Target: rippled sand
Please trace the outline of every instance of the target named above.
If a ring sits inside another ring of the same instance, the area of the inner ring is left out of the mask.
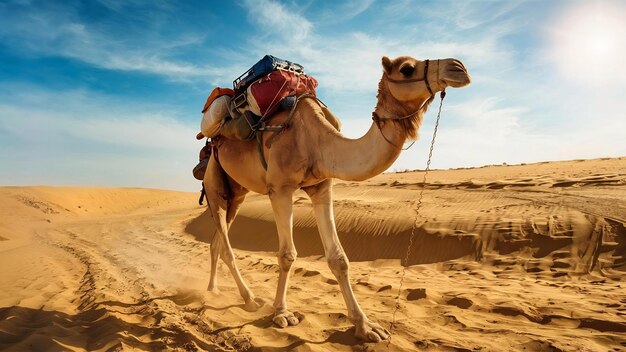
[[[155,190],[51,187],[0,187],[0,349],[16,350],[219,350],[307,351],[398,350],[449,351],[619,351],[626,349],[626,198],[626,158],[489,167],[431,172],[424,186],[421,172],[385,174],[363,183],[335,182],[335,211],[340,237],[351,262],[352,283],[360,303],[371,318],[388,327],[400,279],[400,259],[405,256],[420,190],[425,190],[391,345],[364,344],[354,339],[339,289],[324,260],[309,200],[303,192],[295,195],[295,242],[299,254],[288,293],[289,306],[306,317],[299,326],[281,329],[271,325],[272,303],[278,276],[276,235],[270,204],[265,196],[250,194],[231,230],[231,242],[236,249],[239,267],[255,294],[266,302],[258,311],[247,312],[225,265],[219,265],[220,294],[206,292],[209,268],[209,245],[214,228],[204,207],[197,206],[197,194]]]

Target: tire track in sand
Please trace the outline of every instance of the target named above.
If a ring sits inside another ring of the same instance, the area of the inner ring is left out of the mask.
[[[173,275],[174,270],[164,270],[163,267],[179,267],[183,259],[172,258],[174,253],[189,253],[189,243],[183,240],[167,238],[155,222],[141,216],[126,216],[108,220],[95,226],[93,221],[78,222],[54,229],[38,237],[44,244],[61,249],[79,261],[83,268],[75,268],[83,273],[76,290],[74,303],[78,312],[74,315],[57,312],[48,313],[16,306],[0,311],[0,320],[14,316],[22,317],[29,328],[27,333],[11,341],[12,348],[20,349],[20,341],[28,341],[28,345],[32,346],[34,335],[39,343],[54,345],[55,340],[61,349],[108,350],[127,348],[146,350],[232,350],[245,341],[232,336],[226,337],[211,333],[213,328],[194,316],[204,312],[202,295],[155,285],[155,278],[162,274]],[[193,254],[199,255],[203,248],[196,248]]]

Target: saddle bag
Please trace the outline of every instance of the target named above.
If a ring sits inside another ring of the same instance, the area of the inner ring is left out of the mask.
[[[233,87],[236,93],[241,93],[253,82],[266,75],[278,69],[280,69],[297,73],[304,73],[304,69],[301,65],[269,55],[266,55],[258,62],[243,74],[233,81]]]
[[[247,88],[246,93],[249,110],[256,114],[264,118],[272,115],[277,111],[283,99],[289,96],[299,96],[305,94],[310,94],[314,96],[318,83],[314,78],[303,73],[297,73],[279,69],[270,73],[254,82]]]
[[[245,111],[241,116],[225,121],[220,132],[225,138],[246,141],[253,139],[255,136],[255,132],[261,119],[261,117],[254,114],[250,111]]]
[[[231,99],[234,94],[233,90],[226,88],[221,88],[217,87],[210,94],[202,110],[203,116],[201,122],[201,131],[204,136],[211,138],[217,135],[220,131],[225,119],[230,115],[229,108],[231,104]]]
[[[315,90],[318,83],[314,78],[305,74],[304,69],[301,65],[269,55],[267,55],[243,74],[233,81],[234,90],[223,88],[215,88],[210,95],[202,110],[201,135],[211,138],[219,134],[229,139],[246,141],[254,138],[259,127],[281,107],[288,111],[293,108],[295,97],[307,94],[315,96]]]
[[[304,74],[304,69],[301,65],[269,55],[266,55],[246,72],[233,81],[233,85],[235,94],[232,100],[231,113],[231,117],[240,114],[247,110],[265,118],[276,111],[281,100],[286,96],[294,94],[298,79],[297,78]],[[256,85],[255,93],[251,92],[250,86]],[[318,83],[316,81],[313,91]],[[268,82],[271,78],[272,82]],[[257,93],[260,91],[264,93]]]
[[[209,143],[207,140],[204,147],[200,150],[199,155],[199,163],[194,167],[192,172],[195,179],[202,181],[207,168],[209,159],[211,154],[211,148]]]
[[[200,160],[198,164],[194,167],[192,172],[195,179],[202,181],[204,179],[204,175],[206,171],[208,164],[209,159],[208,158],[206,159]]]

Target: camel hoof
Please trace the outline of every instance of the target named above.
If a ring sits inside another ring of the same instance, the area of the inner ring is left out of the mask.
[[[207,291],[212,293],[215,294],[220,294],[221,292],[216,285],[210,285],[207,287]]]
[[[355,325],[356,330],[355,337],[359,339],[363,340],[367,342],[380,342],[388,339],[390,335],[389,331],[378,324],[368,320],[356,326]]]
[[[262,299],[253,297],[245,301],[243,309],[248,312],[255,312],[257,311],[263,306],[264,302]]]
[[[297,313],[295,314],[289,311],[283,311],[283,312],[275,314],[273,318],[273,322],[278,326],[282,328],[289,326],[294,326],[299,324],[303,320],[303,316]]]

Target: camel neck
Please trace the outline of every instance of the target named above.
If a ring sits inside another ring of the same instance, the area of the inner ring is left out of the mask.
[[[365,135],[357,139],[352,139],[340,136],[331,140],[332,148],[328,148],[324,159],[330,163],[329,167],[327,171],[330,177],[338,178],[344,180],[359,181],[371,178],[383,172],[389,168],[398,157],[401,151],[405,138],[402,132],[395,122],[389,121],[380,121],[380,127],[374,121]]]

